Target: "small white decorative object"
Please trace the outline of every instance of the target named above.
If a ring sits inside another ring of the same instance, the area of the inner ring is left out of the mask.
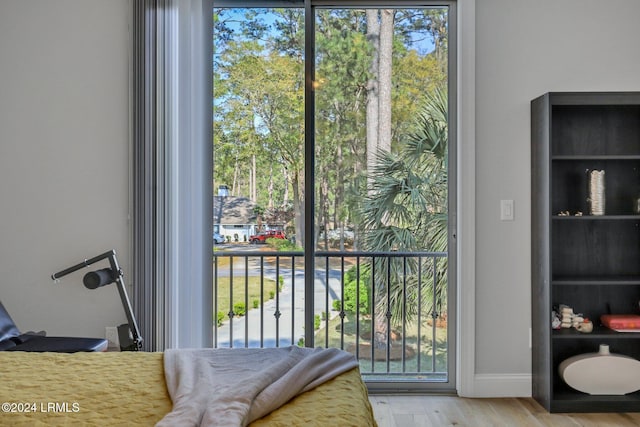
[[[577,330],[583,333],[591,333],[593,330],[593,323],[587,319],[584,319],[582,322],[578,323],[574,326]]]
[[[623,395],[640,390],[640,361],[628,356],[609,353],[609,345],[601,344],[598,353],[587,353],[571,357],[560,363],[558,370],[561,377],[568,385],[579,391],[593,395]]]
[[[591,170],[588,175],[589,185],[588,191],[589,193],[588,197],[590,213],[592,215],[605,215],[605,170]]]

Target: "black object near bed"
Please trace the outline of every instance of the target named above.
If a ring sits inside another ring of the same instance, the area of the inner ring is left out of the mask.
[[[86,288],[90,289],[94,289],[114,283],[116,284],[127,320],[127,324],[118,326],[118,333],[121,351],[141,351],[143,341],[126,290],[124,279],[124,273],[117,260],[115,250],[112,249],[104,253],[76,264],[59,272],[53,274],[51,278],[56,281],[65,276],[101,261],[108,260],[110,267],[89,272],[84,275],[83,282]]]
[[[95,338],[69,337],[49,337],[40,332],[36,333],[21,333],[15,324],[7,311],[0,301],[0,351],[54,352],[68,353],[106,351],[108,344],[107,339]]]

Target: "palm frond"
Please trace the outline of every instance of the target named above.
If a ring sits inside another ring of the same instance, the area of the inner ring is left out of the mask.
[[[438,89],[429,95],[410,132],[401,139],[401,149],[396,153],[380,152],[376,154],[376,163],[368,172],[369,179],[367,189],[359,216],[362,220],[364,249],[377,252],[424,250],[446,252],[448,248],[448,218],[447,209],[448,187],[447,171],[448,163],[448,110],[446,89]],[[406,318],[409,322],[417,316],[419,307],[423,307],[424,313],[437,313],[446,307],[447,269],[447,258],[436,263],[435,259],[422,260],[420,265],[415,259],[395,258],[378,259],[372,271],[376,278],[375,287],[381,309],[390,311],[394,322]],[[430,272],[431,278],[426,280],[418,271]]]

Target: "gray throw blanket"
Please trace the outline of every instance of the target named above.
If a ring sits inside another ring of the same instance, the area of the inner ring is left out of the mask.
[[[179,349],[167,350],[164,355],[164,363],[166,384],[173,403],[173,409],[156,426],[244,426],[278,408],[294,397],[358,366],[356,359],[352,354],[337,349],[305,348],[292,346],[284,348],[254,349]]]

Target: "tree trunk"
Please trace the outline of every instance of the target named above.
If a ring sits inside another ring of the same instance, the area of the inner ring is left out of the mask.
[[[304,247],[305,232],[304,225],[305,212],[304,205],[304,190],[302,186],[305,180],[299,176],[304,173],[300,171],[296,171],[293,175],[292,188],[293,186],[293,206],[295,214],[295,222],[296,244]]]
[[[372,56],[371,71],[372,77],[367,88],[367,171],[371,171],[376,161],[376,156],[379,149],[390,153],[391,145],[391,88],[394,18],[394,10],[387,9],[381,10],[370,9],[366,11],[367,25],[367,39],[372,45]],[[390,344],[387,339],[388,333],[386,318],[383,313],[377,313],[374,320],[373,343],[376,347],[382,348]],[[368,173],[367,183],[368,193],[372,193],[370,173]]]
[[[391,151],[392,87],[392,64],[393,42],[394,18],[394,10],[389,9],[381,10],[380,41],[379,52],[378,85],[378,110],[379,114],[378,123],[378,140],[377,149],[381,151],[387,152]]]
[[[254,153],[252,156],[252,163],[251,178],[250,182],[251,192],[251,200],[255,202],[257,202],[257,184],[256,180],[257,176],[257,169],[256,156]]]
[[[238,169],[239,171],[238,159],[236,155],[234,170],[233,177],[233,181],[231,189],[231,195],[235,195],[233,193],[237,191],[238,181]]]
[[[374,9],[367,9],[366,13],[367,25],[367,39],[372,47],[372,57],[370,71],[371,77],[367,85],[366,132],[367,138],[367,170],[371,169],[376,160],[376,155],[379,150],[390,152],[391,148],[392,74],[392,65],[394,22],[395,11],[391,9],[378,10]]]
[[[345,188],[343,172],[343,159],[342,146],[338,143],[337,152],[337,176],[336,180],[337,182],[335,194],[334,215],[334,227],[340,227],[340,251],[345,251],[344,242],[344,222],[341,210],[343,209],[343,203]]]
[[[284,187],[283,202],[283,206],[286,206],[289,202],[289,189],[290,179],[289,174],[287,169],[283,166]]]
[[[270,168],[269,174],[268,195],[268,208],[272,208],[274,207],[273,194],[274,190],[273,173],[273,166],[271,163]]]
[[[370,70],[371,76],[367,84],[366,123],[366,148],[367,170],[370,170],[375,161],[375,156],[378,144],[379,114],[379,108],[378,95],[379,91],[378,82],[379,60],[380,36],[380,27],[379,14],[377,9],[366,9],[367,30],[366,37],[372,48],[372,56]]]
[[[359,243],[360,233],[362,230],[361,226],[356,224],[354,228],[354,233],[353,250],[356,251],[360,249]],[[363,167],[364,167],[360,161],[355,161],[353,164],[353,171],[352,171],[354,178],[360,175]],[[354,153],[355,151],[357,147],[354,147]]]
[[[325,250],[329,250],[329,244],[328,233],[329,229],[328,222],[329,200],[329,188],[328,175],[325,171],[323,174],[321,186],[321,200],[320,198],[322,213],[322,223],[324,230],[324,238]]]

